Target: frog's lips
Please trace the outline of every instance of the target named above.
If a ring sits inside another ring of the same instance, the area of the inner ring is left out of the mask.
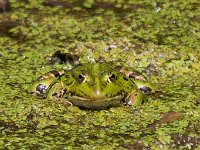
[[[107,101],[120,100],[118,99],[122,100],[124,96],[123,95],[119,95],[112,97],[107,98],[105,97],[92,97],[86,98],[88,97],[83,97],[72,95],[74,96],[69,96],[68,98],[69,102],[71,100],[86,101],[95,102],[101,101],[99,102],[105,101]]]
[[[67,100],[71,102],[72,104],[76,106],[85,108],[90,109],[103,109],[105,108],[119,106],[121,104],[124,97],[123,95],[118,95],[116,96],[107,98],[103,97],[93,97],[88,98],[76,96],[68,96]]]

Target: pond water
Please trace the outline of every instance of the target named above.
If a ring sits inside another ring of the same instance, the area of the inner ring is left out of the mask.
[[[10,0],[8,5],[2,0],[0,4],[0,80],[0,148],[5,149],[199,149],[200,133],[200,111],[199,107],[200,99],[200,61],[200,30],[199,1],[169,1],[165,0],[161,2],[144,0],[145,1],[125,1],[99,0],[93,1],[87,0],[83,1],[47,0],[32,0],[26,1]],[[122,106],[103,110],[84,110],[75,106],[71,107],[65,104],[47,99],[43,99],[27,94],[26,90],[39,76],[52,70],[69,69],[73,66],[69,62],[65,64],[53,63],[48,60],[56,51],[78,56],[80,63],[103,61],[121,62],[124,66],[135,69],[143,73],[149,81],[157,87],[157,92],[149,96],[145,102],[139,107]]]

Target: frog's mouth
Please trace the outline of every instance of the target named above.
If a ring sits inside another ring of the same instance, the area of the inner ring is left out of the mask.
[[[69,95],[67,99],[74,105],[85,108],[92,109],[103,109],[105,108],[119,106],[121,104],[124,97],[123,95],[118,95],[113,97],[105,98],[90,98],[82,97],[71,95],[71,96]]]

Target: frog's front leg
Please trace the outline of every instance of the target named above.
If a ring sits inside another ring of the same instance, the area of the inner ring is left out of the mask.
[[[138,106],[142,103],[144,94],[143,93],[142,91],[138,90],[139,91],[134,91],[128,94],[126,98],[125,99],[125,104],[132,106]]]
[[[51,88],[50,86],[48,92],[46,95],[46,98],[50,99],[59,100],[60,100],[60,97],[61,99],[64,95],[65,93],[66,95],[67,91],[60,82],[55,82],[57,83],[52,84]]]
[[[62,83],[63,82],[56,82],[56,83],[52,85],[47,94],[46,98],[51,99],[58,101],[61,101],[67,104],[68,105],[72,105],[70,106],[74,105],[69,101],[67,99],[67,93],[68,95],[67,90],[68,89],[64,88],[64,87]]]

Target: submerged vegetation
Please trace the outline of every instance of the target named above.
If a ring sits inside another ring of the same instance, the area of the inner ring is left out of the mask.
[[[131,0],[124,1],[120,0],[115,1],[109,0],[85,0],[81,2],[73,0],[31,0],[27,1],[11,0],[6,4],[7,0],[0,0],[0,90],[0,148],[5,149],[43,149],[115,149],[199,149],[200,133],[200,110],[199,106],[200,100],[200,61],[200,9],[198,0],[186,1],[171,1],[165,0],[161,2],[145,0],[141,1]],[[26,93],[26,89],[30,86],[37,77],[51,70],[68,69],[72,67],[71,63],[61,64],[57,62],[53,63],[48,59],[58,51],[80,57],[79,63],[105,61],[123,62],[124,66],[133,68],[143,73],[147,79],[156,85],[158,92],[148,98],[146,102],[138,107],[121,106],[104,110],[82,110],[75,106],[71,107],[61,102],[55,102],[51,100],[34,97]]]

